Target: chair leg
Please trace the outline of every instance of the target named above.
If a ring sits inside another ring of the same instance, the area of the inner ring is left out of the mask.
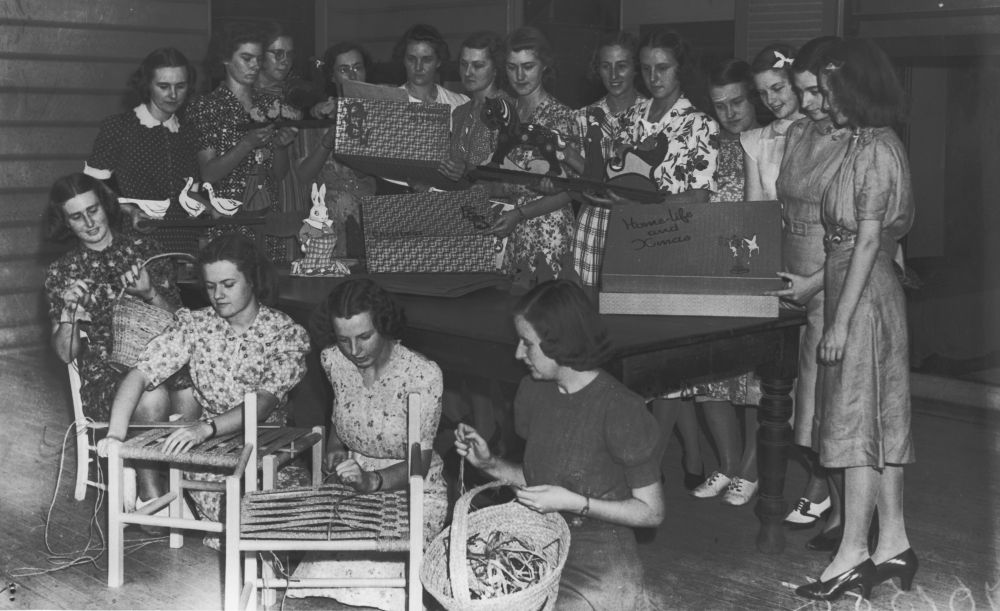
[[[88,434],[89,429],[86,424],[86,421],[78,421],[75,423],[76,435],[76,479],[74,496],[75,500],[80,501],[86,497],[87,485],[90,469],[90,448]]]
[[[184,501],[183,496],[182,477],[181,470],[174,468],[169,468],[169,490],[176,493],[169,506],[169,510],[168,515],[173,518],[183,518],[183,505]],[[183,547],[184,543],[184,536],[182,531],[177,529],[171,528],[169,531],[169,548],[176,549]]]
[[[123,502],[122,496],[123,478],[123,462],[119,452],[120,448],[118,444],[112,444],[109,450],[108,463],[109,476],[108,481],[108,587],[119,587],[123,585],[124,577],[124,524],[122,520]]]
[[[313,445],[312,450],[312,484],[315,488],[323,484],[323,474],[322,472],[324,444],[323,439],[324,430],[322,426],[314,426],[312,431],[321,434],[321,441]]]
[[[226,494],[225,499],[226,507],[225,528],[224,532],[225,542],[224,606],[226,611],[235,611],[241,608],[240,602],[242,581],[240,567],[241,552],[240,548],[240,482],[238,477],[228,477],[226,481]],[[253,574],[248,572],[247,579],[253,578]]]

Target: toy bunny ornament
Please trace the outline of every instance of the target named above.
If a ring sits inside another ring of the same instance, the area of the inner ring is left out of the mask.
[[[326,186],[313,183],[311,192],[312,206],[308,218],[303,220],[303,224],[297,235],[305,258],[292,262],[292,273],[302,275],[332,275],[341,276],[346,275],[350,272],[343,263],[335,260],[333,255],[337,240],[336,232],[329,216],[325,198]]]

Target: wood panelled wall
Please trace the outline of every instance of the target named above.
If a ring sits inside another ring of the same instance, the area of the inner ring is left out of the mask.
[[[478,30],[492,30],[504,35],[521,24],[521,0],[316,0],[317,15],[316,52],[320,56],[325,48],[340,41],[353,40],[362,44],[376,62],[389,61],[396,41],[407,28],[416,23],[424,23],[436,26],[448,43],[454,57],[458,54],[460,43],[470,34]]]
[[[736,4],[737,36],[736,47],[738,55],[742,50],[744,56],[750,61],[763,47],[776,42],[784,42],[797,47],[817,36],[837,34],[838,28],[838,14],[840,2],[831,0],[737,0]]]
[[[42,215],[49,186],[56,177],[82,169],[102,118],[125,109],[127,79],[147,53],[161,46],[176,46],[194,63],[202,62],[210,32],[210,0],[19,0],[0,2],[0,349],[35,345],[45,342],[48,335],[45,298],[41,291],[45,266],[63,250],[43,240]]]

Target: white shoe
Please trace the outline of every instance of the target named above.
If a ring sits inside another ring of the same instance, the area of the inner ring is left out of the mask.
[[[726,491],[723,497],[722,502],[729,505],[736,506],[741,506],[747,504],[756,495],[758,488],[758,483],[755,481],[749,481],[738,476],[733,478]]]
[[[829,510],[832,504],[831,498],[829,496],[821,502],[812,502],[808,499],[804,497],[800,498],[796,503],[793,509],[784,520],[785,523],[793,527],[805,527],[813,525],[825,513]]]
[[[722,493],[729,485],[732,480],[724,474],[718,471],[714,471],[703,483],[689,493],[696,498],[710,498],[715,497]]]

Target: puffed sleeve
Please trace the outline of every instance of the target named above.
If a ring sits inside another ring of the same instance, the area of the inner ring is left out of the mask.
[[[895,136],[886,138],[881,134],[877,134],[870,141],[857,145],[861,147],[854,161],[854,203],[856,220],[879,220],[886,226],[912,209],[908,163],[901,145]]]
[[[308,335],[303,327],[289,320],[275,335],[275,339],[271,351],[267,356],[261,378],[258,384],[258,389],[271,393],[279,399],[279,404],[283,402],[288,392],[304,377],[306,370],[306,357],[310,348]]]
[[[100,180],[108,180],[120,165],[119,155],[124,149],[122,145],[123,131],[123,124],[119,115],[105,118],[102,122],[91,153],[85,164],[84,173]]]
[[[144,374],[148,382],[147,388],[151,389],[156,387],[188,363],[192,352],[193,334],[189,332],[193,324],[194,320],[192,312],[185,307],[176,312],[177,320],[158,336],[152,339],[142,351],[135,366],[140,371]]]
[[[640,488],[660,481],[660,464],[665,444],[656,420],[648,411],[641,397],[626,390],[614,399],[615,408],[607,411],[604,425],[606,443],[613,460],[622,465],[629,488]]]
[[[691,116],[691,128],[688,133],[686,171],[687,190],[702,189],[713,191],[717,190],[715,179],[718,155],[720,147],[718,123],[703,113],[697,112]]]
[[[763,128],[750,129],[739,134],[739,139],[745,155],[750,159],[756,161],[758,160],[761,146]]]
[[[65,303],[61,296],[62,291],[67,282],[64,278],[64,270],[60,266],[61,261],[56,261],[48,266],[44,283],[44,289],[49,306],[48,311],[50,321],[54,326],[60,319]]]

